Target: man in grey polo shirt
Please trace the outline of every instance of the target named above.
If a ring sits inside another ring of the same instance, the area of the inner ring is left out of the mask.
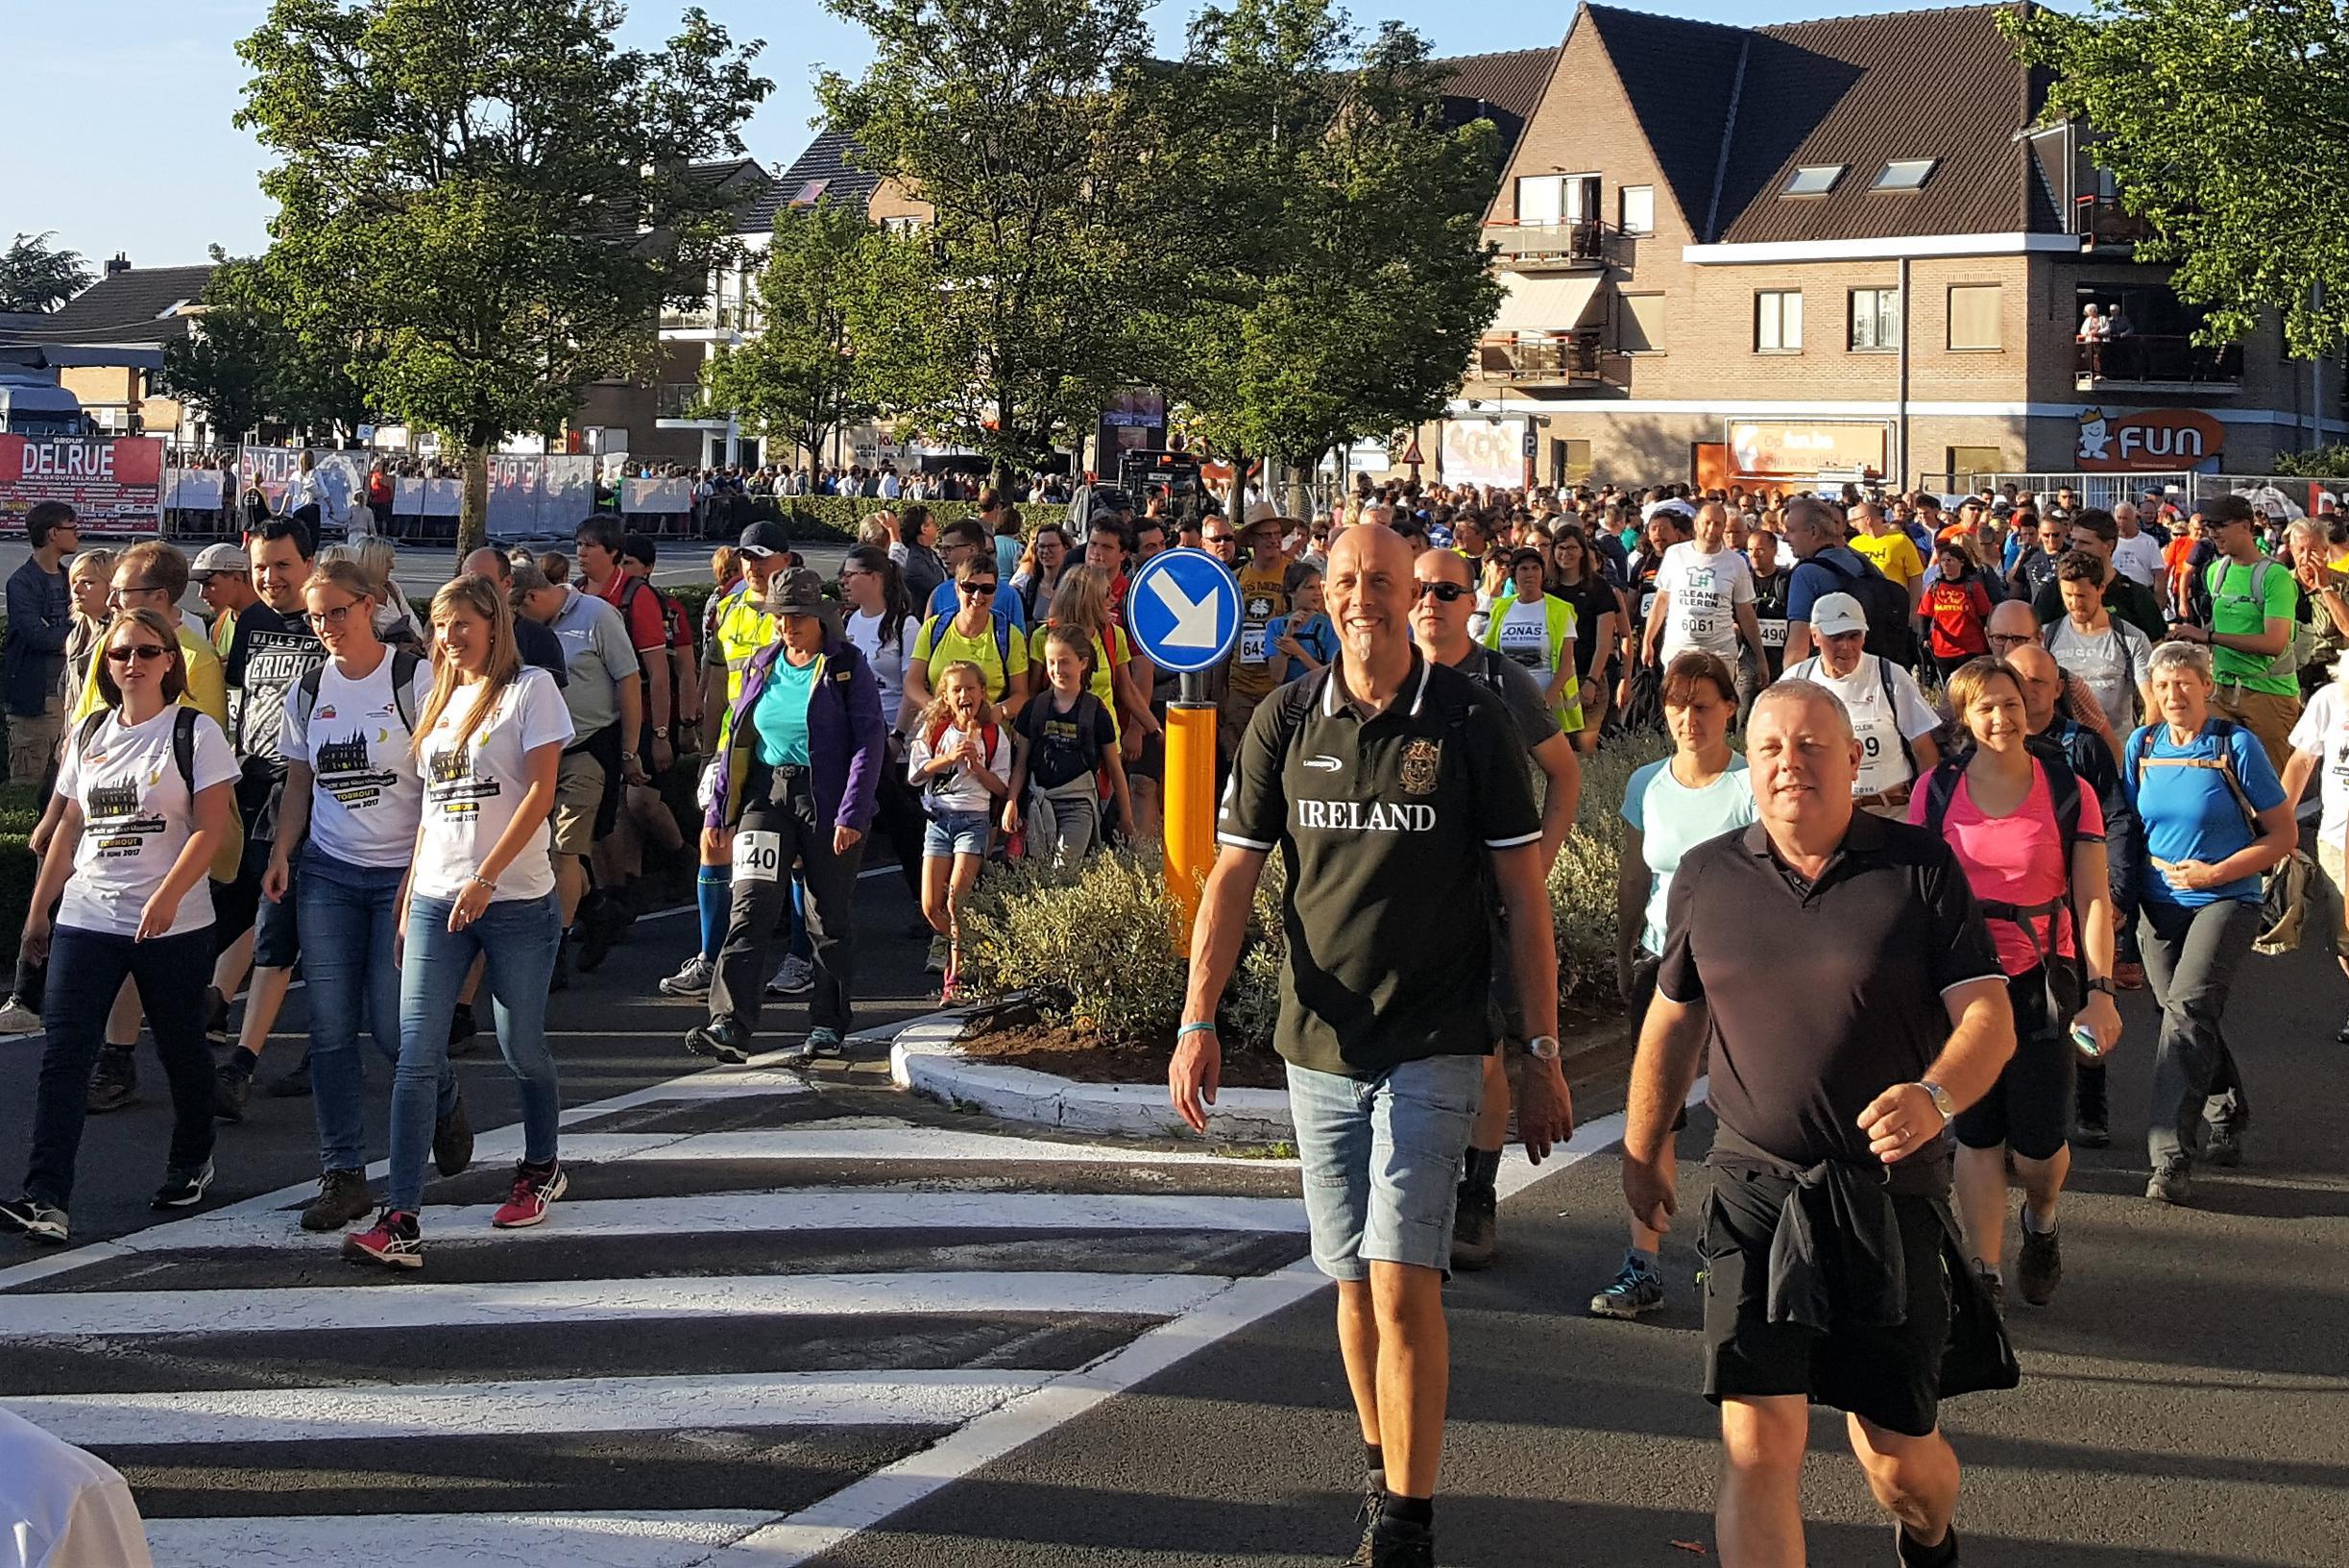
[[[1440,1291],[1449,1260],[1455,1198],[1495,1035],[1488,1009],[1494,898],[1504,906],[1528,1043],[1509,1050],[1521,1136],[1537,1161],[1569,1129],[1571,1099],[1558,1064],[1556,952],[1524,743],[1501,701],[1466,673],[1426,662],[1412,644],[1413,561],[1406,542],[1387,528],[1354,527],[1341,534],[1330,555],[1326,600],[1341,639],[1340,661],[1260,703],[1239,746],[1218,830],[1222,850],[1204,887],[1193,939],[1190,987],[1169,1086],[1178,1115],[1203,1133],[1221,1076],[1216,1007],[1236,963],[1260,870],[1275,848],[1283,857],[1285,954],[1275,1046],[1286,1060],[1316,1265],[1338,1281],[1339,1337],[1366,1446],[1368,1532],[1355,1560],[1383,1568],[1431,1568],[1432,1513],[1448,1385],[1448,1342]]]

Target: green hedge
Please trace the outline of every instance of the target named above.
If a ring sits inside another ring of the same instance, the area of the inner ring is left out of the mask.
[[[12,964],[23,928],[39,867],[28,848],[30,835],[39,817],[42,801],[34,787],[0,784],[0,951]]]
[[[857,543],[860,525],[874,513],[884,510],[897,511],[909,504],[927,505],[941,527],[963,518],[977,516],[979,509],[974,501],[892,502],[874,497],[824,496],[777,496],[760,501],[760,513],[787,521],[796,539],[823,539],[849,544]],[[1068,510],[1066,504],[1049,503],[1022,504],[1018,505],[1024,534],[1044,521],[1065,522]]]

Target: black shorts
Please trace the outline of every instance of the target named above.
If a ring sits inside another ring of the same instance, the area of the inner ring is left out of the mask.
[[[2068,1021],[2051,1020],[2042,970],[2036,968],[2008,981],[2017,1037],[2016,1050],[1992,1090],[1954,1119],[1953,1129],[1959,1143],[1968,1148],[1984,1149],[2006,1146],[2022,1158],[2049,1160],[2066,1146],[2071,1125],[2078,1053],[2068,1035]]]
[[[1931,1198],[1896,1195],[1892,1200],[1900,1227],[1910,1296],[1906,1320],[1899,1326],[1827,1332],[1767,1318],[1771,1242],[1791,1184],[1780,1178],[1715,1168],[1699,1228],[1698,1250],[1705,1263],[1704,1323],[1707,1345],[1706,1398],[1717,1404],[1725,1398],[1796,1395],[1853,1413],[1889,1430],[1914,1437],[1935,1430],[1943,1358],[1950,1322],[1950,1297],[1943,1263],[1946,1202]]]
[[[268,847],[264,844],[256,856],[254,840],[247,834],[237,879],[232,882],[210,881],[209,888],[215,914],[215,948],[222,953],[255,927],[257,912],[261,903],[260,882],[267,864]]]

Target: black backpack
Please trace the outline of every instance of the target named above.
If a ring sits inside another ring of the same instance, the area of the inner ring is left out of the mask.
[[[2071,902],[2072,855],[2078,839],[2082,807],[2080,780],[2067,762],[2034,746],[2030,753],[2046,777],[2065,866],[2067,894],[2047,903],[2026,906],[1977,899],[1983,918],[2014,925],[2023,931],[2041,961],[2047,999],[2049,1027],[2064,1030],[2085,1001],[2084,925]],[[1924,827],[1941,837],[1947,814],[1971,755],[1970,751],[1939,761],[1927,782]],[[2059,959],[2053,951],[2057,915],[2068,909],[2072,915],[2074,957]],[[2037,922],[2047,922],[2047,939],[2043,942]]]
[[[1860,603],[1868,621],[1864,643],[1865,651],[1907,667],[1915,667],[1916,652],[1907,590],[1886,576],[1870,562],[1859,557],[1860,573],[1851,573],[1823,551],[1804,563],[1827,568],[1849,585],[1845,590]]]

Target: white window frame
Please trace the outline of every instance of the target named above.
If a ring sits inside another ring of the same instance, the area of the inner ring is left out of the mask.
[[[1654,185],[1623,185],[1618,188],[1618,227],[1621,232],[1628,235],[1641,235],[1653,233],[1655,227]],[[1635,193],[1638,196],[1645,207],[1645,219],[1642,223],[1634,224],[1632,208]]]
[[[1901,346],[1900,290],[1897,285],[1875,285],[1850,288],[1847,300],[1847,349],[1853,353],[1897,352]],[[1872,299],[1869,336],[1876,341],[1862,343],[1860,326],[1862,317],[1858,302],[1864,297]],[[1884,338],[1887,296],[1890,301],[1889,339]]]
[[[1798,289],[1759,289],[1756,292],[1754,352],[1771,354],[1801,353],[1803,346],[1803,292]]]

